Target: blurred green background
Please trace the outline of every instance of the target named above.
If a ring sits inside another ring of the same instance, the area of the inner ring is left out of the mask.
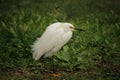
[[[120,78],[120,0],[0,0],[0,56],[0,80],[119,80]],[[42,58],[42,59],[38,61],[34,61],[32,58],[31,46],[36,39],[41,36],[46,27],[54,22],[59,22],[69,22],[78,27],[86,30],[86,32],[74,32],[72,39],[54,56],[54,64],[56,73],[63,74],[58,77],[54,77],[50,76],[52,69],[52,65],[50,59],[46,59]]]

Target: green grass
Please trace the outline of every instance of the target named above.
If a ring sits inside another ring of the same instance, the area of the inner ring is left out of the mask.
[[[34,2],[35,6],[33,7],[33,4],[28,1],[28,4],[22,5],[24,8],[20,7],[20,8],[15,7],[15,11],[12,11],[13,7],[8,11],[4,11],[0,15],[0,37],[1,35],[0,44],[0,80],[117,80],[119,79],[120,71],[119,69],[120,65],[119,61],[120,61],[120,19],[119,15],[116,10],[111,10],[107,12],[102,12],[96,11],[92,13],[86,11],[87,9],[84,10],[84,13],[80,12],[79,9],[75,9],[77,14],[76,16],[73,11],[70,15],[69,10],[66,10],[66,6],[63,5],[67,4],[67,2],[62,5],[62,8],[55,9],[60,5],[61,5],[61,2],[56,2],[56,7],[52,6],[51,3],[47,3],[43,2],[39,3]],[[72,39],[54,56],[54,64],[56,72],[57,73],[62,75],[58,77],[55,77],[51,76],[52,72],[52,65],[50,59],[45,59],[43,58],[38,61],[34,61],[32,58],[31,46],[36,39],[36,38],[41,36],[47,26],[52,23],[58,21],[65,22],[69,22],[78,27],[83,29],[87,31],[83,32],[79,32],[75,31],[74,32]],[[32,7],[24,6],[26,5],[31,5]],[[37,6],[41,3],[40,7]],[[81,16],[78,14],[81,13]],[[71,6],[71,10],[73,9]],[[77,3],[76,8],[78,5]]]

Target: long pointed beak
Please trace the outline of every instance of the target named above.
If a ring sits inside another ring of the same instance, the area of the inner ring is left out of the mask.
[[[81,31],[85,31],[85,30],[77,28],[73,28],[76,30]]]

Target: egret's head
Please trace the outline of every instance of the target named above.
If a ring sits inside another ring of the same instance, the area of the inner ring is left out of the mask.
[[[73,31],[74,30],[74,26],[72,24],[68,23],[62,23],[63,27],[65,31]]]
[[[84,30],[77,28],[76,28],[70,23],[63,23],[64,30],[67,31],[71,31],[75,30],[84,31]]]

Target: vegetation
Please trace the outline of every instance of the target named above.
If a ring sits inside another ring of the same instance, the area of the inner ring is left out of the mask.
[[[48,0],[50,1],[44,0],[25,0],[27,1],[21,0],[5,0],[7,1],[0,0],[0,37],[1,35],[0,44],[0,80],[119,80],[120,76],[120,20],[120,0],[110,0],[108,1],[100,0]],[[52,75],[53,66],[51,63],[50,59],[45,59],[43,58],[38,61],[34,61],[32,58],[31,46],[38,36],[39,38],[43,32],[48,25],[52,23],[57,21],[62,22],[69,22],[76,26],[86,30],[86,32],[79,32],[75,31],[73,36],[69,43],[62,48],[54,57],[54,71],[59,75]]]

